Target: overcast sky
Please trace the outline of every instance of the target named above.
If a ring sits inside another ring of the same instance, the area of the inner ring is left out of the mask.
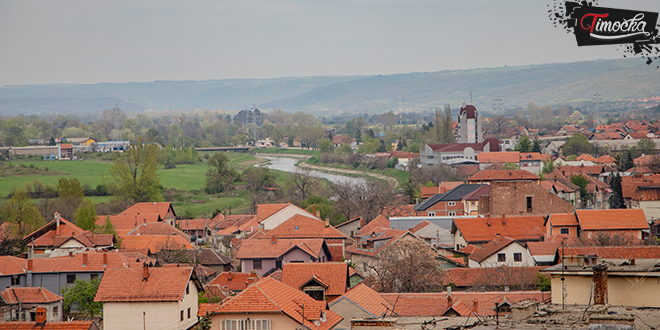
[[[574,36],[553,25],[548,17],[548,7],[554,0],[469,1],[419,0],[332,0],[328,1],[262,0],[211,1],[129,0],[0,0],[0,85],[55,83],[138,82],[158,80],[194,80],[329,75],[359,75],[419,72],[619,58],[624,56],[617,46],[577,47]],[[598,6],[660,12],[660,1],[601,1]]]

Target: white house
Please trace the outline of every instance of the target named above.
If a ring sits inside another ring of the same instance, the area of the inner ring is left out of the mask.
[[[261,204],[257,205],[257,220],[262,228],[268,230],[272,229],[289,219],[295,215],[298,214],[315,219],[320,220],[317,216],[291,203],[285,203],[281,204]]]
[[[167,265],[163,267],[151,267],[145,263],[141,269],[109,269],[105,271],[94,301],[103,302],[103,317],[105,330],[121,329],[175,329],[182,330],[191,328],[198,320],[198,292],[203,290],[202,286],[191,266]]]
[[[468,266],[471,268],[486,267],[517,266],[534,266],[535,262],[528,249],[516,240],[506,237],[498,238],[488,243],[478,250],[469,256],[469,262]]]

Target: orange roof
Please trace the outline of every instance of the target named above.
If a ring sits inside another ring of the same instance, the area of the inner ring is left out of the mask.
[[[532,256],[551,255],[555,255],[557,251],[561,246],[561,242],[527,242],[527,246]]]
[[[326,262],[324,263],[290,263],[282,265],[282,278],[281,282],[296,289],[302,290],[302,286],[309,282],[313,277],[327,285],[325,295],[338,296],[344,294],[348,285],[348,264],[341,262]]]
[[[601,258],[608,259],[627,259],[631,258],[642,259],[660,259],[660,246],[586,246],[578,247],[572,246],[574,247],[564,247],[564,255],[580,255],[584,256],[591,255],[595,255]]]
[[[465,182],[459,181],[444,181],[439,184],[439,193],[443,193],[463,184]],[[458,168],[463,168],[466,166],[461,166]],[[477,169],[478,171],[478,167],[477,165]]]
[[[357,235],[364,235],[372,233],[372,232],[377,230],[380,228],[389,228],[390,226],[389,219],[381,215],[379,215],[373,219],[366,225],[362,228],[359,231]]]
[[[102,215],[97,217],[96,225],[103,226],[106,220],[106,217],[109,218],[115,229],[119,235],[124,235],[132,230],[142,223],[155,223],[163,220],[158,214],[144,214],[140,215]]]
[[[480,263],[490,257],[490,256],[516,241],[513,239],[506,237],[500,237],[502,238],[497,238],[491,241],[486,244],[480,249],[471,254],[469,258],[474,260]]]
[[[251,273],[229,272],[222,272],[206,285],[217,285],[223,288],[231,290],[243,290],[249,286],[249,285],[262,279],[261,275],[257,273]]]
[[[362,283],[346,292],[346,293],[329,304],[331,306],[344,299],[348,299],[369,313],[376,318],[384,316],[392,307],[388,301],[383,298],[380,294],[366,285]]]
[[[588,154],[581,154],[574,160],[579,161],[592,161],[596,160],[596,158]]]
[[[399,205],[385,206],[380,214],[387,218],[394,217],[398,217],[415,216],[414,205]]]
[[[41,287],[9,287],[0,293],[0,295],[6,304],[30,303],[35,304],[49,303],[57,301],[63,300],[63,297],[55,294]]]
[[[52,246],[55,236],[57,236],[57,219],[51,221],[45,225],[31,233],[27,235],[23,238],[24,241],[28,241],[33,238],[36,240],[43,237],[42,245],[47,245]],[[60,234],[66,236],[73,236],[83,234],[84,230],[83,230],[74,224],[70,222],[65,219],[60,217],[59,222],[60,222],[59,226]]]
[[[71,256],[32,259],[33,267],[33,273],[70,272],[101,272],[111,268],[128,268],[141,266],[143,262],[156,261],[141,254],[129,253],[123,253],[115,252],[105,253],[88,251]],[[23,259],[7,256],[1,256],[0,261],[1,266],[0,275],[24,274],[27,269],[27,259]],[[104,261],[104,253],[106,255],[107,265]],[[83,263],[85,258],[87,258],[87,263]]]
[[[200,292],[202,289],[201,285],[197,279],[192,266],[181,266],[177,265],[176,267],[152,267],[144,266],[139,268],[129,269],[110,269],[105,272],[103,276],[95,297],[94,301],[101,302],[142,302],[165,301],[180,301],[184,298],[189,281],[193,280]],[[143,267],[148,267],[148,276],[145,281],[143,277],[144,272]]]
[[[423,220],[414,226],[409,229],[409,230],[411,233],[415,233],[420,230],[431,224],[431,223],[426,220]]]
[[[552,159],[552,155],[548,154],[544,154],[536,152],[532,152],[530,153],[521,153],[520,156],[520,160],[523,161],[534,161],[532,160],[541,161],[545,161],[551,159]]]
[[[320,220],[311,218],[307,216],[296,214],[268,232],[262,239],[270,239],[271,237],[284,238],[313,238],[336,239],[348,239],[348,237],[344,234],[330,225],[326,227],[325,222]]]
[[[342,320],[342,317],[330,310],[325,310],[325,302],[315,300],[308,295],[269,277],[253,284],[234,297],[227,300],[221,304],[217,304],[213,307],[207,306],[203,308],[213,314],[224,314],[267,312],[282,312],[300,324],[303,324],[303,303],[304,305],[304,321],[306,326],[313,330],[322,330],[331,329]],[[322,322],[323,312],[325,312],[326,320]],[[313,321],[318,321],[320,325],[315,325]]]
[[[217,216],[213,219],[194,219],[176,220],[176,226],[182,230],[203,230],[206,228],[213,228],[220,222]]]
[[[551,212],[550,216],[549,220],[550,220],[552,225],[555,226],[577,226],[579,225],[576,217],[575,214],[571,213],[558,213],[552,214]]]
[[[439,193],[439,191],[440,187],[437,187],[433,186],[435,187],[422,187],[421,190],[421,198],[424,199],[431,197]]]
[[[125,235],[141,236],[158,235],[164,236],[171,235],[178,235],[182,237],[185,241],[190,241],[190,236],[173,226],[167,223],[161,222],[150,222],[141,224]]]
[[[477,160],[481,163],[520,163],[520,153],[517,151],[513,151],[511,152],[482,152],[477,155]]]
[[[469,218],[455,218],[452,228],[452,234],[458,229],[468,243],[479,242],[488,242],[496,238],[497,233],[502,237],[508,237],[512,239],[525,241],[526,240],[539,240],[545,233],[543,216],[512,216],[490,217]]]
[[[483,170],[471,176],[468,180],[470,182],[487,181],[510,180],[539,180],[540,177],[528,171],[524,170]]]
[[[99,328],[98,324],[93,327],[96,321],[50,321],[46,322],[43,326],[37,324],[36,320],[32,322],[26,321],[13,321],[11,322],[0,322],[0,330],[38,330],[82,330],[97,329]]]
[[[639,185],[631,197],[631,200],[636,201],[660,201],[660,186],[645,186]]]
[[[143,250],[148,249],[149,253],[157,253],[163,249],[170,250],[193,249],[193,247],[189,241],[189,240],[179,235],[133,235],[129,236],[123,236],[122,240],[121,249],[134,250]]]
[[[474,253],[480,249],[481,248],[477,246],[472,244],[469,244],[458,251],[465,253],[466,253],[469,255]]]
[[[642,209],[611,209],[607,210],[578,210],[576,211],[579,223],[582,230],[607,230],[630,229],[648,229],[649,227]]]
[[[604,155],[594,160],[594,163],[599,164],[608,164],[613,163],[617,160],[616,159],[608,155]]]
[[[280,211],[286,207],[293,204],[289,203],[281,203],[283,204],[277,203],[279,204],[258,204],[257,207],[257,218],[258,222],[262,222],[265,219]]]
[[[314,239],[276,239],[274,243],[270,240],[262,239],[251,239],[243,240],[236,256],[237,259],[274,259],[279,257],[291,250],[296,248],[301,250],[314,258],[318,258],[324,245],[324,240],[319,238]]]
[[[375,256],[379,252],[405,235],[408,234],[415,235],[406,230],[383,228],[382,227],[373,232],[373,238],[371,234],[367,234],[363,242],[353,244],[347,248],[346,247],[346,252],[353,254],[359,254],[371,256]],[[363,243],[369,241],[385,241],[387,242],[373,249],[367,249],[362,246]]]
[[[158,214],[162,219],[166,218],[169,211],[175,216],[174,210],[170,202],[141,202],[134,205],[130,207],[119,215],[138,215]]]

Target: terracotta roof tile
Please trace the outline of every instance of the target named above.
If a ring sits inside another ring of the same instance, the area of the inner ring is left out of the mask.
[[[434,186],[432,187],[422,187],[421,190],[421,198],[424,199],[431,197],[441,192],[439,192],[440,187],[436,187]]]
[[[439,184],[439,193],[443,193],[459,186],[463,184],[465,182],[459,181],[444,181]]]
[[[348,280],[348,264],[341,262],[327,262],[325,263],[292,263],[284,264],[282,268],[282,283],[297,289],[301,290],[301,286],[305,284],[314,276],[327,285],[326,291],[325,295],[338,296],[344,294],[346,291]]]
[[[262,222],[265,219],[280,211],[286,207],[293,204],[289,203],[285,203],[279,204],[280,203],[276,204],[258,204],[257,207],[257,218],[258,222]]]
[[[468,307],[468,305],[461,300],[458,301],[451,306],[451,309],[455,311],[458,315],[464,317],[469,316],[474,313],[473,312],[472,308]]]
[[[93,321],[66,321],[60,322],[52,321],[46,322],[43,326],[37,325],[37,322],[15,321],[10,322],[0,322],[0,330],[60,330],[84,330],[101,328],[99,326],[91,327],[97,322]]]
[[[561,248],[561,242],[527,242],[527,246],[532,256],[551,255],[556,255],[557,249]]]
[[[395,205],[393,206],[385,206],[381,214],[382,215],[387,218],[394,217],[402,217],[413,216],[415,215],[414,208],[415,205]]]
[[[344,234],[330,225],[326,228],[325,222],[320,220],[311,218],[300,214],[296,214],[287,220],[283,222],[263,236],[262,239],[270,239],[271,237],[284,238],[313,238],[336,239],[348,239],[348,237]]]
[[[158,214],[143,214],[139,215],[102,215],[97,217],[96,225],[103,226],[108,217],[119,235],[124,235],[143,223],[155,223],[163,220]]]
[[[637,188],[631,197],[631,200],[636,201],[660,201],[660,186],[654,185],[656,186],[638,186]]]
[[[469,244],[466,246],[459,250],[461,252],[469,254],[473,254],[474,253],[480,249],[481,248],[477,246],[472,244]]]
[[[550,214],[550,220],[553,226],[577,226],[579,225],[576,217],[575,214],[571,213],[553,213],[555,214]]]
[[[264,239],[247,239],[242,241],[236,257],[238,259],[274,259],[279,257],[292,249],[297,248],[308,254],[314,258],[318,258],[325,243],[323,239],[278,239],[274,242]]]
[[[594,160],[594,163],[599,164],[608,164],[613,163],[617,160],[616,159],[608,155],[604,155]]]
[[[581,255],[585,256],[590,255],[595,255],[601,258],[608,259],[628,259],[632,258],[639,259],[660,259],[660,246],[586,246],[582,247],[570,246],[564,248],[564,255]]]
[[[57,301],[63,300],[63,297],[55,294],[48,290],[41,287],[9,287],[0,293],[0,295],[6,304],[17,304],[22,303],[41,304],[45,304]]]
[[[611,209],[607,210],[578,210],[576,211],[579,223],[582,230],[606,230],[629,229],[648,229],[649,227],[642,209]]]
[[[201,286],[194,275],[193,267],[189,266],[180,266],[176,267],[148,267],[149,274],[147,280],[143,280],[143,268],[123,269],[110,269],[105,272],[103,276],[94,301],[103,302],[136,302],[159,301],[179,301],[183,299],[190,280],[193,279],[199,290],[202,290]]]
[[[581,154],[574,160],[579,161],[592,161],[596,160],[596,158],[588,154]]]
[[[57,236],[57,220],[53,220],[48,223],[40,228],[29,234],[23,238],[24,241],[28,241],[33,238],[36,240],[39,238],[43,237],[47,240],[42,241],[42,245],[51,246],[55,236]],[[59,227],[60,235],[69,236],[73,236],[83,234],[84,230],[83,230],[74,224],[63,218],[60,218],[60,223]]]
[[[134,205],[130,207],[119,215],[138,215],[158,214],[162,219],[166,218],[169,211],[171,211],[175,217],[176,215],[172,206],[170,202],[141,202]]]
[[[484,170],[475,174],[468,179],[469,182],[489,181],[508,180],[539,180],[540,177],[528,171],[524,170]]]
[[[303,322],[302,305],[304,304],[305,308],[304,312],[305,324],[313,330],[320,330],[331,329],[343,319],[331,310],[325,310],[325,302],[315,300],[306,294],[297,290],[278,281],[267,277],[260,281],[253,284],[234,297],[231,298],[214,308],[205,306],[204,308],[212,313],[234,313],[257,312],[282,312],[300,324]],[[326,318],[325,322],[320,322],[324,310],[326,314]],[[312,322],[319,321],[321,325],[317,326]]]
[[[122,236],[122,242],[121,249],[132,250],[142,250],[147,249],[152,254],[157,253],[163,249],[169,250],[192,249],[193,247],[189,241],[190,240],[178,235],[133,235],[129,236]]]
[[[332,306],[343,299],[348,299],[364,309],[373,315],[373,317],[383,317],[391,308],[390,303],[386,300],[377,292],[364,284],[361,283],[347,292],[339,298],[331,302],[329,305]]]
[[[220,274],[206,285],[217,285],[228,290],[241,291],[248,287],[249,285],[262,279],[262,276],[257,273],[250,273],[228,272],[224,272]]]
[[[498,232],[501,236],[521,241],[534,240],[539,240],[545,234],[544,221],[543,216],[505,216],[497,217],[494,216],[490,217],[466,218],[458,218],[454,219],[454,225],[451,232],[454,233],[454,227],[459,230],[468,243],[487,242],[495,239]]]
[[[501,152],[482,152],[477,155],[477,160],[481,163],[514,163],[518,164],[520,162],[520,158],[521,154],[517,151],[508,152],[505,151]]]
[[[502,237],[493,240],[484,245],[482,248],[476,251],[469,256],[469,258],[474,260],[480,263],[485,260],[492,255],[497,252],[509,245],[515,242],[515,240],[507,237]]]
[[[389,219],[381,215],[379,215],[373,219],[366,225],[358,231],[357,235],[364,235],[369,234],[377,230],[379,230],[379,228],[389,228],[390,224]]]
[[[420,230],[431,224],[431,223],[426,220],[423,220],[414,226],[409,229],[409,230],[411,233],[415,233]]]
[[[167,223],[161,222],[152,222],[148,223],[143,223],[139,225],[124,236],[128,236],[132,235],[135,236],[164,235],[177,235],[181,236],[184,240],[190,242],[190,237],[189,235]]]
[[[103,253],[90,251],[76,254],[72,257],[56,257],[32,259],[33,269],[33,273],[73,272],[103,272],[107,269],[114,268],[128,268],[141,266],[143,261],[156,261],[141,254],[128,254],[116,252]],[[9,256],[2,256],[0,259],[0,275],[24,274],[26,272],[28,260]],[[106,255],[107,265],[104,261],[104,253]],[[86,257],[88,263],[83,263]]]

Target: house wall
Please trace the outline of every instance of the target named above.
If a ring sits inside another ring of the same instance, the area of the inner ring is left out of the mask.
[[[503,249],[495,253],[480,263],[476,262],[475,260],[469,259],[469,268],[488,267],[513,266],[534,266],[535,262],[533,258],[526,247],[524,247],[520,244],[515,242],[509,245]],[[521,253],[522,258],[522,262],[514,262],[514,253]],[[498,262],[498,254],[504,253],[506,257],[506,262]]]
[[[431,212],[435,213],[434,216],[448,216],[450,212],[454,212],[456,216],[463,215],[463,211],[464,207],[462,201],[440,201],[427,209],[426,211],[418,211],[417,214],[419,216],[429,216],[430,211]],[[454,203],[453,207],[449,205],[450,202]]]
[[[255,271],[261,275],[262,275],[268,271],[276,266],[276,259],[261,259],[262,263],[262,268]],[[254,259],[242,259],[241,262],[241,272],[245,273],[249,273],[254,269],[253,264]]]
[[[478,215],[479,209],[479,201],[472,201],[462,200],[463,208],[463,214],[466,215]]]
[[[343,319],[335,328],[335,330],[350,330],[351,326],[350,322],[352,318],[362,319],[367,318],[380,317],[380,315],[373,315],[367,312],[351,301],[347,299],[342,299],[330,305],[330,309],[334,312],[343,317]]]
[[[546,215],[549,213],[573,213],[574,209],[571,204],[559,197],[549,192],[535,182],[529,181],[501,181],[491,183],[488,207],[491,215],[499,215],[503,214],[516,215]],[[527,204],[527,196],[532,197],[532,209],[528,213]]]
[[[147,330],[172,329],[184,330],[189,328],[197,322],[198,303],[197,288],[191,280],[188,285],[190,286],[190,293],[186,295],[181,301],[175,302],[107,302],[103,303],[103,308],[104,330],[125,329],[143,329],[143,311],[144,313],[144,320]],[[180,321],[180,311],[184,310],[184,321]],[[187,309],[191,308],[191,317],[187,318]]]
[[[247,320],[248,318],[252,320],[261,319],[270,320],[270,330],[289,330],[301,328],[301,325],[293,319],[282,313],[234,313],[228,314],[222,313],[224,314],[214,314],[210,317],[212,322],[211,329],[214,330],[223,330],[225,329],[222,324],[224,320]]]
[[[46,309],[47,322],[62,321],[62,311],[63,305],[62,300],[46,304],[22,304],[20,311],[18,304],[12,305],[3,305],[0,309],[0,316],[3,321],[31,321],[30,314],[31,311],[36,311],[36,307],[42,307]],[[55,308],[57,311],[56,315],[54,312]]]
[[[454,238],[449,231],[434,224],[430,224],[415,233],[416,236],[431,237],[431,246],[453,246]]]
[[[291,218],[293,215],[300,214],[306,216],[310,218],[317,219],[309,213],[293,205],[290,205],[285,208],[267,218],[262,221],[263,228],[268,230],[276,227],[280,224]]]
[[[100,278],[102,278],[104,272],[64,272],[62,273],[41,273],[31,274],[31,287],[40,286],[56,294],[61,295],[61,290],[62,286],[66,285],[67,275],[76,275],[76,279],[89,280],[92,273],[95,274]],[[11,286],[11,278],[13,275],[0,276],[0,286],[6,283],[5,287]],[[21,286],[27,286],[28,278],[25,273],[18,275]]]
[[[650,276],[648,274],[622,277],[608,274],[608,301],[610,305],[615,305],[647,307],[660,307],[660,299],[657,298],[657,293],[660,292],[660,279],[657,274]],[[584,275],[565,274],[566,293],[565,304],[574,304],[587,305],[589,301],[591,291],[592,275],[591,273]],[[552,303],[557,304],[562,304],[562,293],[561,274],[553,274],[551,278],[552,296]]]
[[[334,227],[338,230],[344,234],[350,237],[354,237],[355,233],[360,229],[360,220],[357,220],[345,225],[338,227]]]
[[[569,231],[568,236],[575,237],[577,237],[578,232],[577,230],[577,226],[552,226],[550,229],[550,236],[556,235],[560,235],[561,233],[561,229],[566,227]]]
[[[455,233],[454,234],[454,248],[457,250],[461,250],[459,249],[468,245],[468,244],[464,237],[463,237],[461,232],[457,229]]]
[[[293,249],[287,253],[283,255],[283,263],[298,262],[314,262],[314,261],[310,255],[301,250],[296,248],[297,249]],[[322,256],[326,258],[325,253],[322,253]]]
[[[646,217],[647,221],[655,220],[656,219],[660,219],[660,201],[642,201],[635,203],[639,206],[637,207],[632,207],[635,208],[640,208],[643,210]],[[634,204],[634,201],[631,201],[631,205]]]
[[[58,248],[84,248],[85,246],[76,240],[74,239],[70,239],[67,241]]]

